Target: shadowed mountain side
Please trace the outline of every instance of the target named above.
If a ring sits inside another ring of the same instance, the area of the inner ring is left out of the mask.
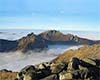
[[[96,41],[91,40],[83,38],[81,38],[75,35],[75,36],[71,34],[64,34],[58,31],[54,30],[50,30],[43,32],[38,35],[36,35],[33,33],[26,35],[28,36],[23,37],[20,39],[13,41],[0,39],[0,52],[6,52],[19,50],[23,52],[26,52],[30,50],[41,50],[49,47],[47,46],[50,44],[57,44],[72,45],[77,45],[86,44],[90,45],[95,44],[100,44],[100,40]]]
[[[41,38],[40,38],[33,33],[30,34],[29,33],[26,37],[20,38],[22,39],[17,40],[18,44],[17,50],[21,50],[25,52],[31,50],[40,50],[44,49],[48,47],[44,40]]]
[[[53,60],[53,62],[62,62],[63,61],[68,62],[71,58],[76,57],[81,59],[86,58],[99,59],[100,59],[100,44],[96,44],[91,46],[86,45],[76,50],[70,50],[66,51],[62,54],[58,56],[58,57]]]
[[[18,46],[18,42],[16,41],[12,41],[1,39],[0,40],[0,52],[4,52],[15,51],[17,46]]]
[[[45,41],[42,39],[41,39],[34,34],[32,33],[30,34],[29,34],[25,37],[22,38],[18,40],[13,41],[5,40],[1,39],[0,42],[0,52],[6,52],[19,50],[23,52],[26,52],[30,50],[37,50],[35,49],[41,50],[48,47],[46,43],[45,45]]]
[[[99,40],[94,43],[99,44],[100,44],[100,40]]]

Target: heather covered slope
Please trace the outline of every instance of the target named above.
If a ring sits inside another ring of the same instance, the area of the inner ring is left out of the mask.
[[[17,72],[0,72],[0,80],[15,80],[16,78]]]
[[[72,57],[76,57],[81,59],[86,58],[99,59],[100,59],[100,44],[94,44],[96,45],[88,46],[90,45],[85,45],[82,47],[76,50],[70,50],[66,51],[62,54],[57,57],[57,58],[52,61],[54,62],[56,62],[69,61]]]

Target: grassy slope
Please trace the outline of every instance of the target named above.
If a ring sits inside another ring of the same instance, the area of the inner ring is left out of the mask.
[[[17,73],[15,72],[0,72],[0,80],[15,80]]]
[[[81,59],[84,58],[91,58],[100,59],[100,44],[98,44],[96,45],[89,46],[85,45],[85,46],[80,48],[76,50],[70,50],[66,51],[62,54],[58,56],[58,57],[53,60],[53,62],[59,62],[64,61],[68,61],[73,57],[77,57]]]

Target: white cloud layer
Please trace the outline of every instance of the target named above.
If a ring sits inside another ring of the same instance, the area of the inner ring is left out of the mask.
[[[81,46],[69,46],[61,45],[63,46],[57,45],[55,46],[51,46],[49,47],[50,49],[46,51],[38,52],[32,52],[24,54],[19,51],[15,52],[4,53],[0,53],[0,69],[6,69],[15,71],[19,71],[20,70],[24,67],[28,65],[40,64],[38,63],[40,63],[49,61],[53,59],[58,55],[62,53],[66,50],[72,49],[76,49]]]

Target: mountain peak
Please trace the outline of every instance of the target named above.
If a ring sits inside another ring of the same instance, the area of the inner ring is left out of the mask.
[[[47,30],[47,31],[40,33],[43,34],[48,34],[49,36],[49,34],[53,35],[58,34],[63,34],[59,31],[55,30]]]
[[[38,39],[38,37],[33,33],[31,33],[26,36],[18,40],[18,45],[17,50],[27,51],[27,49],[30,49],[31,50],[35,48],[35,46],[38,47],[46,47],[47,45],[41,40],[43,39]]]

